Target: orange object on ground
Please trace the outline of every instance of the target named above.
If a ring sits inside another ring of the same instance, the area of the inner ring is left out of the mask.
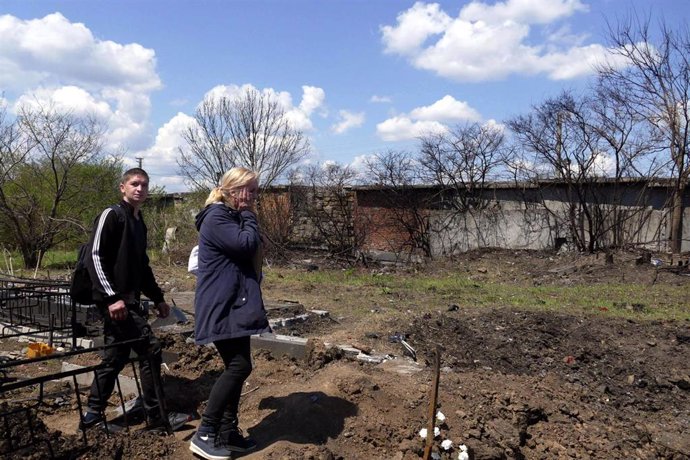
[[[35,358],[52,354],[54,350],[52,347],[44,343],[33,343],[29,344],[28,348],[27,353],[28,358]]]

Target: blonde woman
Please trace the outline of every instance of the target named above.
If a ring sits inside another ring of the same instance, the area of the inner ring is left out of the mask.
[[[255,263],[261,250],[261,238],[254,205],[258,190],[257,174],[245,168],[235,167],[226,172],[221,179],[220,185],[211,191],[204,208],[196,217],[196,226],[199,232],[198,270],[195,298],[195,341],[200,345],[213,342],[224,363],[225,369],[214,384],[199,429],[190,442],[190,450],[203,458],[215,460],[230,458],[233,452],[244,452],[254,449],[257,445],[250,439],[244,437],[238,427],[238,408],[243,383],[252,371],[250,351],[250,335],[270,331],[260,288],[260,264]]]

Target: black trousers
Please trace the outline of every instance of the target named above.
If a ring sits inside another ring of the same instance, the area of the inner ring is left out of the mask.
[[[120,321],[113,321],[109,316],[107,306],[98,305],[99,309],[103,314],[104,320],[104,341],[106,346],[119,342],[144,337],[143,341],[133,344],[124,344],[109,348],[104,351],[102,362],[105,366],[95,372],[95,377],[91,387],[88,405],[89,411],[100,412],[106,408],[108,400],[114,389],[116,378],[129,359],[131,349],[140,357],[150,353],[150,359],[144,359],[139,363],[140,375],[144,407],[148,417],[153,418],[160,418],[159,404],[154,385],[154,372],[160,381],[162,357],[162,348],[160,343],[153,333],[146,319],[146,314],[139,304],[127,305],[128,312],[127,319]]]
[[[216,381],[211,390],[208,402],[202,418],[202,425],[222,431],[236,428],[239,403],[244,382],[250,374],[252,369],[250,346],[250,336],[238,338],[221,340],[214,343],[224,363],[225,370]]]

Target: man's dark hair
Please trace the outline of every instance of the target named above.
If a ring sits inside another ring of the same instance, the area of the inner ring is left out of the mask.
[[[137,175],[145,177],[149,182],[150,180],[149,176],[146,171],[141,168],[136,167],[128,170],[123,174],[121,181],[122,184],[124,184],[132,177]]]

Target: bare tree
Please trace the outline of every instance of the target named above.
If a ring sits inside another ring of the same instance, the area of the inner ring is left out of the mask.
[[[444,196],[444,202],[459,212],[464,212],[485,208],[488,202],[483,194],[487,181],[495,177],[500,166],[504,164],[507,150],[503,128],[489,124],[469,123],[462,125],[458,125],[448,132],[426,135],[421,138],[421,148],[419,158],[424,181],[439,186]]]
[[[608,179],[599,188],[599,193],[594,194],[595,202],[593,207],[595,228],[593,234],[600,246],[615,247],[648,242],[640,239],[651,215],[649,211],[648,192],[649,182],[664,170],[664,162],[659,162],[657,158],[660,146],[658,132],[650,127],[640,115],[627,104],[619,88],[606,86],[598,82],[593,91],[586,99],[586,111],[582,120],[583,129],[592,131],[592,150],[598,152],[599,164],[595,173],[603,175]],[[634,180],[640,184],[639,188],[634,188]]]
[[[248,89],[235,98],[207,96],[196,110],[195,117],[196,124],[187,128],[183,134],[186,145],[179,149],[180,155],[178,162],[181,172],[195,188],[207,189],[215,185],[222,174],[233,166],[243,166],[259,172],[262,186],[268,187],[309,152],[309,145],[302,132],[292,126],[279,102],[268,94],[252,89]]]
[[[375,155],[366,160],[367,182],[376,188],[370,192],[377,195],[376,218],[371,218],[370,233],[384,233],[392,251],[397,252],[407,249],[410,254],[420,250],[425,257],[432,257],[430,228],[431,224],[431,207],[437,199],[437,190],[433,187],[421,187],[420,166],[409,152],[389,150]],[[389,233],[399,230],[406,236],[402,242]]]
[[[544,207],[565,224],[570,241],[579,249],[593,251],[609,244],[622,244],[626,241],[607,238],[611,231],[633,217],[629,212],[622,212],[621,206],[623,198],[620,184],[626,178],[639,177],[641,160],[653,151],[647,134],[639,125],[639,120],[622,106],[614,94],[600,87],[593,97],[576,98],[565,92],[534,107],[531,113],[513,118],[508,123],[524,151],[532,153],[533,157],[524,163],[532,165],[531,178],[538,183]],[[557,179],[553,183],[547,179]]]
[[[670,241],[672,251],[679,252],[681,248],[683,203],[682,196],[690,178],[690,35],[687,24],[676,30],[672,30],[662,21],[657,32],[650,30],[650,18],[642,19],[637,15],[608,28],[612,52],[624,60],[625,68],[611,65],[602,66],[599,70],[600,84],[618,91],[630,110],[642,117],[663,140],[663,147],[667,149],[673,183],[670,192],[671,222]]]
[[[487,223],[495,220],[501,211],[494,194],[495,190],[490,184],[498,179],[511,150],[506,141],[503,127],[495,124],[466,123],[456,125],[446,132],[426,135],[420,138],[420,150],[418,158],[422,180],[436,188],[438,197],[437,204],[444,212],[436,214],[431,231],[439,237],[435,246],[442,252],[450,254],[459,250],[465,242],[475,237],[482,244],[487,244],[495,226]]]
[[[40,106],[25,106],[20,109],[15,121],[0,123],[0,163],[2,170],[0,177],[0,213],[3,217],[1,227],[4,240],[21,250],[26,267],[37,267],[43,254],[55,245],[74,237],[92,217],[94,206],[100,206],[103,198],[112,199],[120,170],[117,160],[105,160],[101,159],[103,128],[94,118],[76,116]]]
[[[306,168],[304,174],[304,183],[308,186],[310,198],[307,208],[307,214],[322,240],[333,255],[346,258],[351,261],[356,260],[359,249],[364,239],[365,226],[355,224],[354,211],[354,195],[349,189],[355,182],[357,178],[357,172],[350,167],[341,165],[337,163],[329,163],[324,165],[315,164]]]

